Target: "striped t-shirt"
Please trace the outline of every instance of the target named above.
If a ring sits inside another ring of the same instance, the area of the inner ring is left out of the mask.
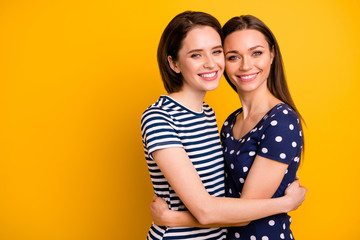
[[[156,150],[173,147],[180,147],[185,150],[197,171],[206,189],[211,196],[222,197],[225,195],[224,190],[224,164],[223,155],[214,111],[204,102],[201,113],[195,112],[185,107],[168,96],[161,96],[158,101],[149,107],[142,115],[141,122],[142,137],[145,155],[154,190],[156,195],[163,198],[168,204],[170,209],[181,211],[187,210],[175,192],[169,184],[153,159],[151,154]],[[147,237],[148,240],[183,239],[191,239],[216,240],[225,239],[226,230],[219,228],[201,228],[179,227],[163,227],[152,224]]]

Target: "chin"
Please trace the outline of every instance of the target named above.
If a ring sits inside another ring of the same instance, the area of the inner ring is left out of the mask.
[[[206,90],[207,91],[212,91],[218,88],[219,84],[219,82],[215,83],[217,84],[212,84],[212,85],[207,87]]]

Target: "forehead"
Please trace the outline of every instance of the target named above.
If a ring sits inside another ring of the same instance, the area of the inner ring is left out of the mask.
[[[182,49],[197,49],[214,48],[212,47],[217,46],[221,45],[221,40],[220,36],[217,31],[213,28],[208,26],[197,26],[192,29],[191,29],[183,40],[182,43]]]
[[[248,49],[255,46],[259,45],[264,47],[269,45],[268,44],[265,38],[265,37],[260,31],[252,29],[246,29],[244,30],[239,30],[234,32],[230,34],[225,38],[224,45],[224,50],[229,49],[229,50],[234,48],[239,49]]]

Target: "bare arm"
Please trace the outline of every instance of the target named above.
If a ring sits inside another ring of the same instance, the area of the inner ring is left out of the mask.
[[[194,216],[188,211],[179,211],[169,210],[168,205],[165,200],[159,197],[154,196],[151,205],[150,203],[151,215],[154,223],[159,226],[180,227],[185,227],[183,226],[192,227],[206,228],[217,227],[244,226],[250,222],[245,223],[233,224],[212,224],[204,225],[200,224]]]
[[[288,167],[287,164],[276,161],[262,157],[257,155],[250,169],[249,173],[247,177],[241,194],[241,198],[248,199],[262,199],[271,198],[275,192],[278,188],[283,178]]]
[[[272,199],[251,199],[219,198],[210,196],[204,187],[196,170],[192,164],[183,148],[168,148],[153,152],[153,156],[156,162],[163,173],[167,180],[198,222],[203,225],[221,224],[223,226],[230,224],[236,224],[253,220],[280,213],[288,212],[297,208],[301,204],[305,197],[306,189],[302,187],[294,187],[290,194],[280,198]]]

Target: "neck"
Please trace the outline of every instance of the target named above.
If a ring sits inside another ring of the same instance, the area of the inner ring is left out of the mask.
[[[171,93],[167,96],[169,96],[189,109],[196,112],[201,112],[204,99],[206,92],[197,92],[182,90],[178,91],[180,92]]]
[[[281,102],[280,100],[274,97],[267,88],[265,88],[257,89],[257,90],[249,92],[240,92],[238,93],[241,103],[243,110],[243,118],[245,119],[256,114],[264,114],[277,104]]]

